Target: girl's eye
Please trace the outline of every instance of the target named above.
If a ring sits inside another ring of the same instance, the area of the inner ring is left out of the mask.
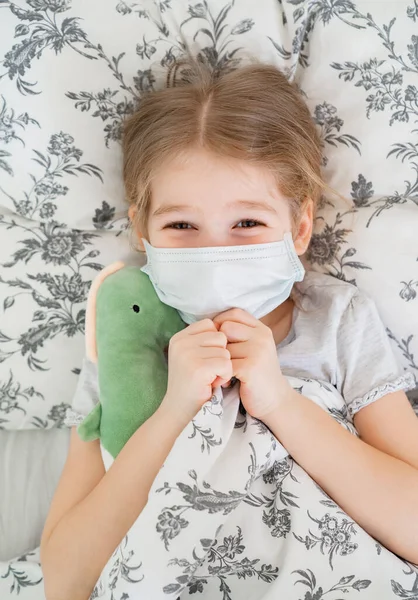
[[[263,226],[264,224],[258,221],[250,219],[246,219],[241,221],[236,225],[236,227],[241,228],[251,228],[259,226]]]
[[[186,222],[174,222],[166,225],[165,228],[169,228],[181,230],[179,229],[188,229],[193,227],[188,223]]]

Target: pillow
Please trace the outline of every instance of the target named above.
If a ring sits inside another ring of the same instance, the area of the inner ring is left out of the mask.
[[[324,173],[326,181],[347,200],[328,196],[319,214],[307,258],[312,268],[352,282],[375,300],[400,363],[418,379],[418,250],[417,237],[418,215],[418,39],[417,33],[418,7],[416,2],[362,1],[337,3],[332,7],[325,3],[290,0],[282,5],[292,43],[279,50],[291,56],[294,76],[306,95],[308,104],[324,139]]]
[[[13,429],[62,427],[65,411],[71,401],[84,352],[84,324],[86,296],[91,280],[103,266],[118,259],[136,263],[141,259],[128,243],[126,208],[122,184],[120,135],[122,119],[133,111],[142,91],[163,85],[163,72],[183,50],[185,42],[219,68],[234,68],[251,56],[275,64],[300,85],[324,139],[324,168],[328,182],[349,200],[327,198],[321,210],[307,258],[313,268],[355,283],[376,301],[401,364],[418,376],[418,250],[413,234],[418,222],[417,135],[418,90],[414,84],[418,67],[417,7],[411,2],[339,2],[332,6],[321,2],[265,0],[262,12],[251,1],[190,3],[169,0],[133,2],[121,1],[24,0],[1,5],[2,33],[0,40],[0,203],[0,428]]]
[[[51,429],[47,431],[33,429],[20,431],[0,431],[0,470],[1,476],[0,497],[0,582],[2,574],[1,562],[22,554],[38,546],[50,504],[66,459],[70,437],[68,429]],[[10,598],[10,594],[4,593],[0,584],[0,598]]]

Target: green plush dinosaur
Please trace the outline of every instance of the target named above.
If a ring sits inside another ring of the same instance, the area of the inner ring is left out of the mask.
[[[158,408],[166,392],[168,371],[165,353],[171,337],[186,326],[177,311],[160,301],[148,277],[139,267],[127,266],[119,262],[103,270],[92,284],[87,305],[86,330],[87,356],[97,363],[100,401],[77,428],[81,440],[89,441],[99,438],[104,448],[115,458],[131,436]]]

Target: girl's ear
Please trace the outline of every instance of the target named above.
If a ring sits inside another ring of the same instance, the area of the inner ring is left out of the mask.
[[[136,212],[136,208],[132,203],[129,207],[128,212],[128,216],[131,223],[133,223]]]
[[[134,205],[130,205],[129,209],[128,210],[128,216],[133,228],[134,232],[136,235],[138,242],[139,250],[145,252],[145,248],[142,241],[143,236],[136,224],[136,208]]]
[[[296,251],[299,256],[305,253],[309,245],[310,240],[312,235],[313,225],[313,203],[310,198],[305,201],[305,204],[301,215],[296,233],[294,240],[294,244]]]

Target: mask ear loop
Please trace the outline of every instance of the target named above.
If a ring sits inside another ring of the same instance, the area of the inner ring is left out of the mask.
[[[145,250],[142,248],[138,240],[138,237],[132,224],[127,228],[128,230],[128,239],[130,247],[133,251],[141,254],[142,255],[146,254]]]
[[[129,215],[129,223],[127,227],[128,235],[128,239],[130,247],[133,251],[139,253],[143,255],[146,253],[144,247],[141,246],[141,243],[138,238],[136,223],[137,223],[137,213],[135,210],[133,218]],[[142,240],[143,242],[143,237]]]

